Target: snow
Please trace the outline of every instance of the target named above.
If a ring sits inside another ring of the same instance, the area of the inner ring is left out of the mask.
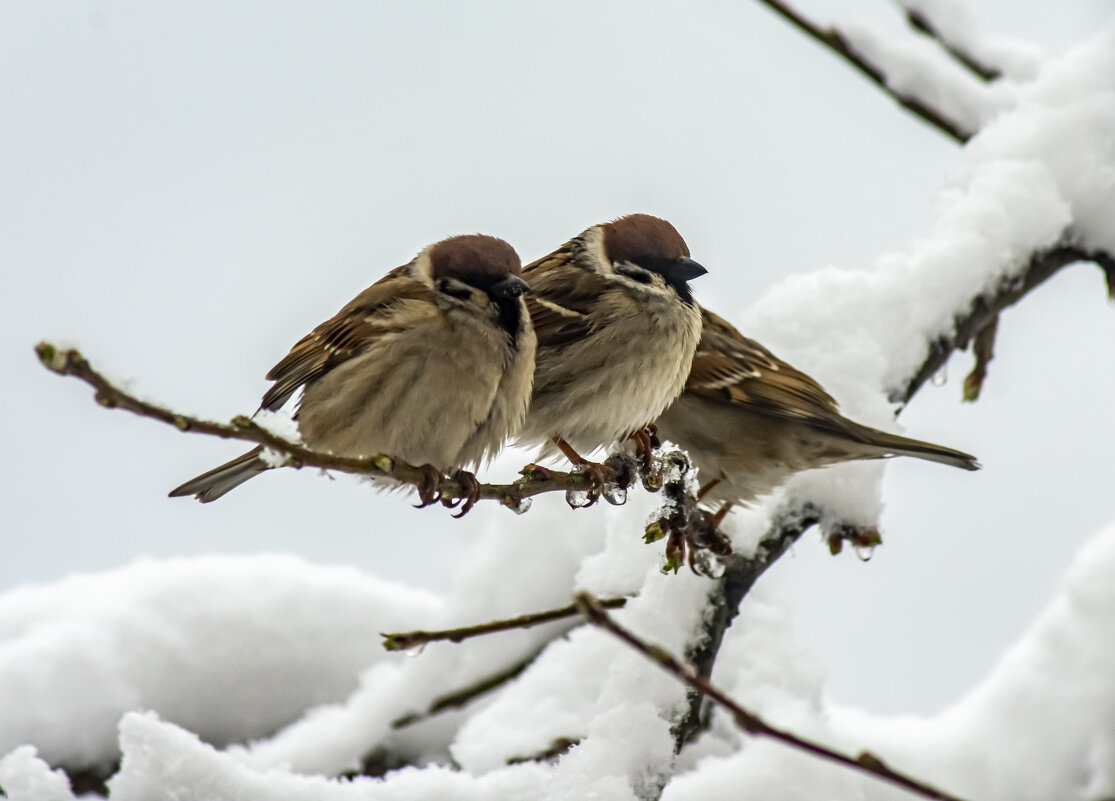
[[[319,776],[293,775],[280,770],[257,770],[243,765],[203,743],[190,733],[160,720],[155,715],[131,713],[121,721],[121,741],[125,756],[120,774],[111,781],[111,797],[120,801],[147,801],[155,792],[160,797],[173,797],[180,801],[207,801],[216,797],[228,800],[268,798],[275,801],[367,799],[373,801],[400,799],[474,799],[525,798],[540,793],[548,769],[533,765],[516,766],[487,777],[476,778],[443,768],[412,769],[396,772],[383,782],[360,778],[338,782]]]
[[[898,4],[905,10],[919,12],[933,24],[947,43],[960,49],[968,55],[974,57],[985,66],[997,69],[1011,80],[1028,80],[1036,75],[1045,59],[1039,47],[1025,41],[999,36],[988,36],[977,30],[971,9],[971,4],[958,0],[898,0]]]
[[[731,694],[772,723],[821,740],[850,753],[866,748],[890,765],[964,797],[994,801],[998,799],[1098,798],[1110,791],[1113,767],[1112,734],[1115,730],[1115,688],[1110,679],[1115,673],[1115,588],[1109,579],[1115,569],[1115,527],[1112,523],[1080,551],[1056,598],[978,687],[934,718],[881,718],[824,701],[821,672],[795,651],[779,613],[754,596],[745,601],[741,619],[729,631],[714,679]],[[780,777],[795,776],[793,786],[776,792],[778,798],[850,797],[871,799],[899,797],[900,793],[877,781],[803,756],[780,745],[748,739],[743,748],[726,756],[713,755],[672,781],[662,800],[770,797]],[[721,721],[712,732],[732,745],[744,737]]]
[[[640,532],[656,500],[634,492],[628,505],[572,512],[557,498],[540,498],[527,516],[494,519],[441,597],[370,578],[351,569],[315,566],[284,556],[144,561],[109,572],[20,588],[0,596],[0,754],[0,785],[12,800],[59,801],[73,797],[57,767],[108,767],[123,757],[109,788],[113,799],[498,799],[729,799],[898,798],[901,792],[874,779],[741,733],[719,712],[700,741],[675,758],[671,729],[687,703],[682,684],[607,634],[570,620],[402,654],[382,651],[380,632],[455,626],[565,605],[576,590],[637,596],[613,617],[648,640],[681,655],[693,644],[706,609],[710,580],[688,572],[661,573],[662,543],[645,545]],[[885,396],[921,361],[928,341],[948,331],[973,296],[1017,278],[1029,255],[1071,234],[1085,247],[1115,248],[1115,27],[1060,59],[1045,64],[1031,81],[974,88],[920,45],[887,49],[864,33],[856,41],[895,68],[893,79],[964,113],[981,128],[941,196],[933,226],[908,252],[883,257],[875,271],[823,270],[785,282],[745,312],[743,329],[822,381],[852,416],[878,426],[891,425],[893,408]],[[950,791],[981,799],[1097,798],[1115,789],[1115,530],[1113,523],[1083,549],[1055,599],[980,685],[934,718],[886,718],[839,706],[826,696],[824,671],[795,641],[786,614],[757,588],[726,637],[713,680],[770,722],[852,753],[867,748],[890,764]],[[822,502],[830,521],[874,525],[881,507],[878,465],[855,464],[799,477],[765,505],[735,516],[732,537],[738,551],[753,545],[784,498]],[[458,709],[426,716],[433,703],[521,664],[522,672]],[[410,765],[377,778],[340,779],[376,753]],[[573,747],[547,762],[521,762],[567,739]]]
[[[349,569],[316,566],[290,556],[184,558],[165,562],[142,561],[104,574],[74,576],[55,584],[22,587],[0,596],[0,752],[31,742],[48,762],[74,767],[109,764],[117,755],[116,725],[122,714],[134,708],[152,708],[219,745],[265,735],[298,717],[309,706],[342,699],[355,689],[357,671],[383,657],[377,633],[403,626],[415,627],[435,618],[441,599],[406,587],[386,584]]]
[[[1115,569],[1115,522],[1082,549],[1055,599],[977,688],[934,718],[882,718],[837,705],[825,698],[823,670],[795,643],[784,611],[756,591],[747,598],[726,637],[713,680],[769,722],[850,752],[867,748],[891,765],[953,792],[980,799],[1043,799],[1068,796],[1097,797],[1110,791],[1115,764],[1112,733],[1115,729],[1115,589],[1108,578]],[[385,779],[337,780],[254,759],[241,748],[221,750],[152,712],[123,714],[118,727],[123,763],[109,786],[116,801],[166,795],[185,801],[218,797],[409,799],[418,798],[642,798],[666,781],[673,757],[667,710],[676,710],[685,698],[680,683],[600,631],[580,627],[566,640],[555,640],[527,673],[463,726],[452,748],[460,769],[443,764],[390,772]],[[741,733],[717,712],[710,730],[665,786],[663,801],[749,797],[808,798],[825,797],[898,798],[899,792],[877,780]],[[649,574],[643,594],[615,617],[650,640],[679,652],[692,625],[690,600],[706,586],[697,578],[656,573]],[[32,745],[21,745],[0,760],[0,784],[11,799],[58,801],[71,798],[64,775],[51,769]],[[344,617],[366,600],[366,588],[352,581],[343,592],[320,582],[300,598],[332,616]],[[555,764],[505,764],[506,757],[550,742],[538,734],[583,737],[582,743]],[[418,659],[396,663],[378,692],[416,697],[420,689],[402,675],[422,664]],[[215,632],[181,627],[184,644],[202,648]],[[389,671],[383,663],[369,670],[358,696]],[[146,573],[183,573],[182,565],[143,565]],[[224,668],[240,668],[243,654],[224,656]],[[134,608],[117,608],[120,623],[140,613]],[[73,595],[73,585],[52,588],[55,596]],[[333,665],[319,661],[319,675],[326,681]],[[252,559],[237,565],[244,576],[252,576]],[[165,665],[160,678],[168,683],[178,677]],[[227,704],[241,701],[235,692],[221,694]],[[243,610],[228,605],[230,621]],[[546,705],[534,716],[531,704]],[[76,736],[75,726],[58,726]],[[552,715],[560,724],[545,728]]]
[[[37,751],[33,746],[24,745],[14,749],[0,760],[0,785],[9,801],[66,801],[73,798],[68,778],[62,770],[52,770],[48,764],[38,757]]]
[[[954,317],[969,308],[970,299],[1019,277],[1031,254],[1052,247],[1067,237],[1086,248],[1113,248],[1115,231],[1110,224],[1115,202],[1115,26],[1111,26],[1064,57],[1049,63],[1032,83],[1017,88],[1017,106],[984,127],[966,147],[960,165],[938,199],[936,217],[927,236],[905,253],[885,254],[874,271],[855,271],[829,268],[788,279],[743,313],[742,329],[823,383],[850,417],[880,428],[895,428],[892,405],[885,399],[918,368],[931,341],[954,330]],[[832,519],[867,526],[881,507],[877,490],[881,466],[860,463],[800,475],[787,487],[791,495],[824,498]],[[809,323],[803,323],[799,309],[809,309]]]
[[[900,96],[916,98],[930,107],[938,110],[966,131],[974,132],[1013,103],[1017,88],[1009,82],[999,81],[988,83],[975,79],[968,70],[955,61],[942,59],[938,47],[928,39],[911,35],[901,40],[873,25],[860,22],[846,24],[841,28],[854,49],[883,70],[887,86]]]
[[[295,770],[333,775],[358,767],[362,758],[376,746],[397,746],[398,733],[392,722],[409,714],[425,710],[438,698],[474,684],[524,660],[570,624],[553,624],[458,643],[431,643],[417,653],[394,654],[362,674],[359,688],[343,703],[319,707],[284,729],[234,752],[247,764],[259,767],[285,766]],[[451,627],[567,605],[574,589],[573,577],[586,555],[600,548],[600,532],[588,526],[560,534],[567,510],[551,502],[538,504],[526,520],[533,521],[532,534],[493,525],[460,570],[444,604],[444,613],[426,626],[419,621],[380,631]],[[421,747],[444,755],[454,730],[433,729]]]

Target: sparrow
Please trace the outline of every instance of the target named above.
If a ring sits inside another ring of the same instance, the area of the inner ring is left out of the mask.
[[[682,395],[656,420],[659,436],[687,451],[703,483],[698,497],[709,502],[720,501],[725,504],[716,515],[721,520],[732,504],[747,503],[774,490],[795,472],[851,460],[910,456],[969,470],[980,469],[977,460],[968,453],[866,427],[841,415],[835,400],[811,377],[789,365],[711,311],[701,308],[702,333]]]
[[[532,289],[526,302],[538,342],[533,395],[518,442],[525,445],[542,444],[545,456],[559,449],[576,466],[601,468],[583,458],[583,454],[642,432],[682,391],[701,331],[701,317],[687,282],[708,272],[692,258],[684,240],[668,221],[645,214],[633,214],[591,227],[522,270]]]
[[[501,239],[482,235],[449,237],[422,250],[412,261],[387,273],[301,340],[265,377],[274,382],[263,397],[260,409],[278,410],[301,388],[302,394],[294,416],[304,443],[311,448],[354,457],[383,454],[442,473],[453,471],[476,487],[475,478],[461,469],[491,458],[523,422],[530,399],[535,359],[535,337],[523,298],[528,286],[521,276],[521,261],[512,247]],[[212,501],[269,468],[258,447],[171,490],[170,497],[194,495],[203,503]]]

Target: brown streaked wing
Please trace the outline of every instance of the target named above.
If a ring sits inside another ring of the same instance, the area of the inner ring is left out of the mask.
[[[403,300],[429,297],[431,290],[406,275],[404,266],[392,271],[362,292],[333,317],[318,326],[294,345],[288,354],[267,373],[266,378],[276,383],[262,397],[261,408],[271,410],[279,409],[297,389],[323,375],[339,363],[353,356],[371,341],[393,329],[374,319],[377,313]]]
[[[594,273],[574,263],[570,243],[524,267],[522,274],[532,290],[525,296],[539,347],[558,347],[581,339],[592,331],[592,311],[605,287],[604,281]]]
[[[539,297],[528,295],[526,302],[539,347],[557,347],[579,340],[589,333],[591,326],[587,315],[563,307]]]
[[[750,408],[768,414],[824,425],[839,413],[837,403],[814,379],[783,361],[757,342],[747,338],[722,318],[702,308],[703,330],[685,390],[719,401]]]

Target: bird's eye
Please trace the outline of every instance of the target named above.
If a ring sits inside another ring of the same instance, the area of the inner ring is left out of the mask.
[[[653,279],[650,272],[642,268],[630,263],[623,263],[615,268],[616,272],[632,279],[640,283],[647,284],[652,283]]]
[[[462,282],[452,278],[443,278],[438,283],[438,290],[455,298],[464,299],[471,297],[472,291],[468,285]]]

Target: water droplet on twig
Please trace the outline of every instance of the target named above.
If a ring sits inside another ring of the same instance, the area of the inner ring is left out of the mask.
[[[612,485],[608,485],[603,488],[602,493],[605,500],[612,505],[617,506],[625,504],[627,500],[627,489],[621,486]]]
[[[566,492],[565,498],[568,505],[574,509],[584,508],[592,505],[593,501],[590,491],[586,490],[569,489]]]

